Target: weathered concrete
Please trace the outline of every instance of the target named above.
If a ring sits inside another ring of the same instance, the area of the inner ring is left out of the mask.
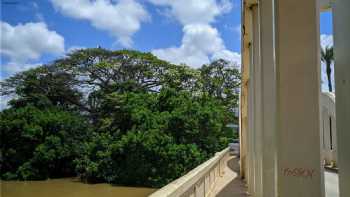
[[[239,159],[235,156],[230,156],[226,158],[225,164],[224,175],[218,180],[212,193],[212,196],[221,197],[247,197],[247,189],[244,182],[242,180],[239,175],[240,173]]]
[[[177,179],[160,189],[156,192],[150,195],[150,197],[203,197],[210,196],[217,181],[219,179],[223,176],[224,171],[225,167],[225,162],[229,154],[228,147],[222,151],[215,154],[215,156],[210,159],[189,172],[185,175]]]
[[[156,192],[150,195],[150,197],[212,197],[216,196],[221,197],[227,197],[231,196],[240,197],[246,197],[247,195],[245,184],[239,176],[240,172],[239,158],[235,156],[229,155],[228,149],[226,149],[214,155],[215,156],[183,176],[160,189]]]
[[[324,196],[323,172],[321,168],[320,147],[319,101],[320,85],[320,66],[319,15],[319,9],[316,1],[293,0],[279,0],[276,4],[276,56],[277,90],[277,149],[278,155],[277,159],[278,171],[278,196],[285,197],[320,197]]]
[[[262,172],[262,192],[260,196],[265,197],[277,197],[277,189],[275,186],[277,183],[277,161],[276,138],[277,134],[275,121],[276,119],[276,77],[275,52],[274,45],[275,47],[274,28],[275,21],[274,14],[274,0],[265,0],[259,1],[260,35],[260,42],[261,74],[261,84],[260,88],[262,93],[261,97],[262,125]]]
[[[242,101],[246,105],[242,105],[242,117],[247,116],[248,123],[242,121],[242,137],[246,133],[246,138],[241,141],[247,149],[242,160],[247,158],[242,169],[246,169],[249,194],[255,197],[273,197],[277,196],[288,197],[324,197],[323,176],[320,160],[320,144],[319,115],[320,72],[319,67],[320,63],[319,28],[319,6],[317,1],[289,0],[265,1],[244,0],[242,8],[243,12],[242,70],[244,76],[249,75],[248,79],[244,78],[242,86]]]
[[[340,197],[350,197],[350,145],[349,141],[350,137],[350,76],[350,58],[349,54],[350,48],[350,21],[349,23],[350,14],[349,10],[350,6],[350,0],[336,0],[334,4],[333,14],[334,36],[334,45],[335,67],[335,81],[336,103],[336,118],[338,146],[338,155],[339,177]]]

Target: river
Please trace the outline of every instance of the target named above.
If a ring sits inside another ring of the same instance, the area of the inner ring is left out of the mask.
[[[77,179],[71,178],[66,178],[64,179],[53,179],[45,181],[1,181],[1,193],[0,197],[145,197],[154,192],[157,189],[147,188],[129,187],[113,186],[109,184],[86,184],[81,182]]]

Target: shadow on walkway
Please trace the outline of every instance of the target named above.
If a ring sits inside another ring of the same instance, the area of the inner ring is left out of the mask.
[[[220,197],[247,197],[245,183],[240,179],[239,175],[240,173],[239,158],[238,158],[234,156],[229,156],[227,162],[227,167],[225,170],[225,174],[218,183],[218,186],[221,187],[215,196]],[[224,184],[223,186],[221,185]]]

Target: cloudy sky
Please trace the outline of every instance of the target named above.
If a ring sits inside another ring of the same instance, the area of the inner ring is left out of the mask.
[[[151,52],[162,59],[175,63],[185,63],[193,67],[198,67],[217,58],[224,58],[240,63],[240,0],[8,0],[1,3],[1,68],[0,79],[3,80],[16,73],[56,59],[73,49],[101,46],[101,47],[116,50],[125,48]],[[330,13],[323,13],[321,17],[321,39],[322,45],[332,45],[332,26]]]

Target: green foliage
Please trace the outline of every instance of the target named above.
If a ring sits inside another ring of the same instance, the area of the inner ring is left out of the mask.
[[[80,50],[70,53],[66,58],[57,60],[51,64],[20,73],[0,83],[1,87],[1,95],[16,95],[10,103],[10,108],[0,112],[1,146],[1,178],[30,180],[77,175],[87,182],[107,182],[115,184],[160,187],[182,175],[209,158],[216,152],[224,148],[233,137],[233,132],[225,125],[237,121],[232,112],[237,106],[238,98],[237,89],[240,84],[240,73],[229,62],[218,60],[199,69],[193,69],[185,65],[173,65],[165,61],[160,60],[151,54],[128,50],[112,51],[98,48]]]
[[[50,177],[69,176],[74,175],[72,163],[72,159],[78,155],[80,147],[79,143],[88,137],[87,122],[77,114],[64,111],[54,107],[43,110],[30,105],[24,107],[7,109],[0,113],[1,147],[1,170],[2,178],[7,179],[12,179],[16,178],[25,180],[30,179],[44,179]]]
[[[154,129],[147,131],[129,131],[120,138],[106,133],[96,134],[92,141],[85,144],[85,154],[75,160],[76,164],[76,169],[83,178],[89,181],[105,181],[116,184],[131,185],[137,185],[159,187],[166,184],[172,180],[180,176],[200,163],[204,159],[196,145],[192,144],[176,144],[172,138],[159,130]]]
[[[238,101],[238,88],[240,85],[240,79],[241,79],[240,75],[239,70],[229,66],[229,62],[224,60],[220,59],[215,61],[208,65],[203,65],[200,69],[201,76],[200,80],[202,85],[202,91],[207,93],[211,96],[214,97],[223,102],[223,103],[230,111],[237,107]]]

